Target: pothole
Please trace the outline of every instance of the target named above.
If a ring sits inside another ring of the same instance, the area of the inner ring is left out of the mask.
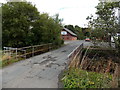
[[[51,63],[48,65],[45,66],[48,67],[52,67],[52,65],[62,66],[59,64],[55,63]]]
[[[50,61],[48,60],[44,60],[46,61],[41,61],[43,62],[37,64],[42,65],[49,63],[48,62]]]
[[[63,52],[67,52],[67,50],[62,50],[64,51],[60,51]]]

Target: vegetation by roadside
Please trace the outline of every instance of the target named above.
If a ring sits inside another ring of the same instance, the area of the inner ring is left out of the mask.
[[[112,87],[116,88],[119,87],[120,83],[119,82],[120,75],[119,70],[120,63],[119,61],[120,59],[116,49],[103,48],[99,46],[93,46],[91,47],[82,49],[80,52],[80,57],[79,55],[74,58],[75,59],[69,59],[71,60],[68,66],[66,67],[69,69],[65,70],[65,72],[60,74],[61,76],[59,81],[61,82],[60,85],[65,88],[114,88]],[[82,51],[82,55],[81,54]]]
[[[2,60],[0,62],[0,68],[4,67],[11,64],[19,61],[24,60],[24,58],[22,58],[14,59],[16,58],[12,59],[14,58],[10,59]]]
[[[108,73],[106,74],[94,72],[89,72],[84,70],[72,68],[70,69],[65,71],[63,76],[61,80],[63,82],[64,86],[64,88],[109,88],[111,87],[110,83],[112,80],[112,75],[108,74]]]

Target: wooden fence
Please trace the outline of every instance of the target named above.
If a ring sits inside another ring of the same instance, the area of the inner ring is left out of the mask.
[[[26,47],[18,48],[4,47],[3,54],[3,56],[6,55],[10,57],[8,59],[14,58],[18,59],[19,58],[24,58],[25,59],[29,57],[32,57],[41,53],[51,50],[53,47],[54,49],[54,45],[52,43],[46,44],[38,45],[30,46]]]

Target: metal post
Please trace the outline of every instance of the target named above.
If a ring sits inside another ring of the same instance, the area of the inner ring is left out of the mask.
[[[26,50],[24,51],[25,53],[25,60],[26,58]]]
[[[11,51],[9,46],[8,49],[8,53],[9,61],[11,56]]]
[[[3,56],[5,53],[5,47],[2,48],[4,48],[3,52]]]
[[[10,47],[8,48],[9,52],[9,60],[11,56],[11,48]]]
[[[17,47],[16,49],[16,60],[17,58]]]

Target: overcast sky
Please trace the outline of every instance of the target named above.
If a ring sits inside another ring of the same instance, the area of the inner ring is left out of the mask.
[[[97,7],[97,5],[99,1],[100,0],[26,0],[32,2],[34,4],[36,4],[36,6],[38,9],[40,13],[46,12],[49,13],[50,16],[52,16],[58,13],[59,13],[61,19],[62,17],[63,19],[63,23],[66,24],[78,25],[82,27],[86,26],[84,25],[87,24],[86,17],[90,15],[91,14],[95,15],[94,14],[96,10],[95,7],[96,5]],[[0,0],[2,2],[6,1],[4,0]]]
[[[98,4],[99,0],[26,0],[29,1],[33,2],[41,13],[44,12],[50,13],[48,14],[51,16],[52,16],[56,14],[57,13],[59,13],[61,19],[62,17],[63,19],[63,23],[66,24],[78,25],[84,27],[84,24],[87,24],[86,17],[90,15],[90,14],[94,14],[96,10],[95,7]]]

